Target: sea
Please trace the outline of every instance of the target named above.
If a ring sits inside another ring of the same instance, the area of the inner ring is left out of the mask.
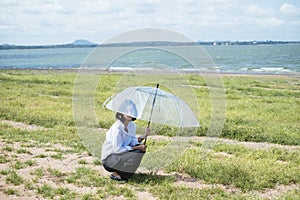
[[[136,51],[117,58],[108,66],[101,66],[101,63],[87,66],[86,62],[90,55],[95,51],[95,47],[85,47],[61,48],[38,48],[16,49],[4,49],[0,50],[0,69],[75,69],[85,67],[97,68],[98,67],[121,70],[119,69],[133,70],[138,67],[149,67],[161,64],[181,70],[192,70],[193,66],[179,56],[171,53],[167,53],[158,48],[151,48],[146,51],[139,47],[140,51]],[[300,72],[300,44],[264,44],[260,45],[204,45],[200,47],[204,50],[211,59],[211,66],[196,66],[196,69],[205,69],[224,73],[253,74],[292,74]],[[186,55],[195,54],[194,48],[186,47],[185,52]],[[108,51],[105,55],[99,55],[104,59],[109,53]],[[113,52],[113,46],[109,49]]]

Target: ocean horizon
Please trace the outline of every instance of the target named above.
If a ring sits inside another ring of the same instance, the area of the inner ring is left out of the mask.
[[[213,64],[210,66],[192,66],[187,62],[178,56],[171,53],[167,53],[162,51],[157,47],[151,49],[146,51],[142,49],[125,55],[118,58],[109,66],[103,65],[99,63],[89,66],[85,66],[85,61],[89,55],[96,47],[76,47],[70,48],[66,47],[52,48],[44,48],[4,49],[0,50],[0,69],[73,69],[88,68],[95,69],[100,68],[112,71],[123,71],[155,67],[162,64],[176,70],[180,70],[184,72],[203,71],[227,73],[258,74],[291,74],[300,72],[300,44],[262,44],[258,45],[200,45],[211,59]],[[192,53],[193,49],[186,46],[186,53]]]

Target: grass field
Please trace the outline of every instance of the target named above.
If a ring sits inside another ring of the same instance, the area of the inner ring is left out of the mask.
[[[186,74],[185,77],[193,88],[198,100],[201,104],[199,118],[201,125],[189,148],[177,159],[169,165],[157,171],[151,172],[142,169],[126,184],[119,184],[109,180],[108,173],[104,171],[99,160],[89,152],[78,136],[72,112],[72,99],[74,84],[76,77],[76,72],[36,70],[0,70],[0,146],[1,150],[0,159],[0,199],[27,197],[31,199],[111,199],[115,198],[132,199],[273,199],[300,199],[300,163],[300,78],[295,76],[266,76],[226,75],[222,76],[223,81],[226,92],[226,119],[219,141],[214,145],[208,155],[204,157],[200,157],[210,119],[210,95],[202,77],[195,74]],[[108,128],[114,121],[112,113],[101,106],[104,100],[113,94],[113,88],[122,74],[102,74],[100,79],[108,84],[98,86],[96,94],[96,112],[99,117],[98,128]],[[162,135],[159,137],[151,136],[148,143],[150,152],[157,148],[165,146],[172,140],[172,130],[167,128],[153,135]]]

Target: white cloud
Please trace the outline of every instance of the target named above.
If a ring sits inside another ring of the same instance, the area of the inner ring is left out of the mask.
[[[79,12],[86,13],[95,14],[99,14],[110,13],[115,11],[117,7],[114,8],[111,1],[82,1],[84,2],[80,2],[78,6],[79,8]]]
[[[40,3],[31,5],[30,3],[24,5],[25,8],[24,9],[25,12],[31,14],[35,14],[50,13],[54,13],[63,12],[64,9],[58,2],[54,1],[49,1],[43,2],[41,1]]]
[[[235,39],[243,39],[250,40],[260,35],[262,39],[268,30],[268,36],[264,39],[273,39],[268,37],[276,33],[279,35],[287,26],[294,35],[300,30],[299,19],[299,7],[296,3],[290,4],[269,3],[261,0],[246,1],[232,0],[178,0],[174,1],[170,0],[113,0],[109,1],[105,0],[87,0],[83,1],[63,0],[42,0],[20,1],[7,0],[0,2],[0,43],[21,43],[24,41],[35,43],[41,43],[70,41],[78,37],[87,39],[96,42],[101,42],[110,37],[129,30],[148,27],[154,27],[170,29],[181,32],[196,40]],[[292,37],[300,39],[298,35]]]
[[[297,7],[291,4],[287,3],[283,4],[280,8],[280,11],[285,14],[289,15],[300,16],[300,8]]]
[[[250,6],[246,6],[244,9],[247,14],[249,14],[249,17],[254,17],[269,16],[274,14],[274,10],[270,8],[263,8],[256,5],[248,5]]]

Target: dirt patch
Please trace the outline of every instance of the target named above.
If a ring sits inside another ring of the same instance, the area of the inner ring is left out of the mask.
[[[261,198],[268,199],[275,199],[282,194],[294,189],[299,189],[300,186],[296,184],[292,184],[294,185],[279,185],[277,186],[273,189],[268,189],[264,190],[261,194],[257,194],[261,196]]]
[[[152,194],[146,191],[142,191],[144,192],[137,192],[137,197],[138,199],[149,200],[157,200],[157,198],[153,197]]]
[[[183,136],[178,137],[174,137],[162,136],[159,135],[155,136],[149,136],[149,139],[160,140],[180,141],[191,142],[201,142],[209,144],[209,146],[213,146],[214,144],[221,143],[240,145],[251,148],[257,149],[261,149],[280,148],[290,150],[300,150],[300,146],[286,145],[275,144],[263,142],[245,142],[234,140],[221,138],[213,137],[181,137]]]
[[[34,125],[30,125],[20,122],[11,121],[7,120],[1,120],[0,122],[4,124],[6,124],[14,127],[17,128],[28,131],[32,131],[47,130],[47,128],[40,126]]]

